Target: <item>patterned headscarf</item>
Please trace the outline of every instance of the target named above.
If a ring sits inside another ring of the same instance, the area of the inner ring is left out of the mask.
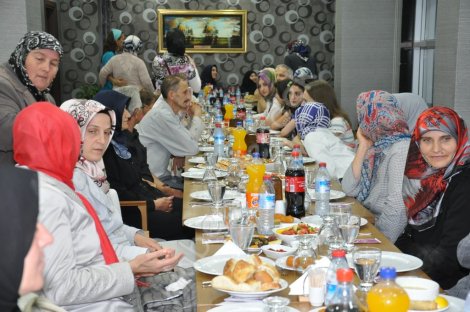
[[[111,118],[112,128],[114,129],[116,125],[116,116],[114,111],[108,109],[103,105],[98,102],[92,100],[72,99],[63,103],[60,107],[62,110],[70,114],[77,122],[80,128],[82,143],[84,140],[87,126],[98,113],[105,111]],[[94,182],[106,193],[109,191],[110,186],[106,174],[103,160],[102,159],[96,162],[90,161],[84,158],[82,154],[75,166],[91,177]],[[112,138],[111,136],[106,147],[107,148]]]
[[[297,131],[300,135],[302,140],[306,137],[307,134],[314,131],[318,128],[328,128],[330,125],[330,114],[327,108],[323,104],[315,102],[307,102],[297,110],[296,109],[295,115],[296,127]]]
[[[50,88],[40,91],[34,86],[27,73],[25,66],[25,60],[30,51],[38,49],[49,49],[55,51],[59,54],[59,61],[62,57],[63,53],[63,48],[57,39],[53,36],[45,32],[39,31],[30,31],[24,35],[9,58],[9,65],[10,65],[20,81],[25,85],[37,101],[45,101],[45,94],[50,92]]]
[[[260,81],[264,81],[268,86],[269,89],[269,93],[266,99],[269,100],[273,98],[275,94],[275,84],[276,80],[275,71],[273,68],[264,68],[259,72],[258,77],[258,87],[260,83]]]
[[[361,190],[357,198],[360,201],[365,200],[369,194],[372,182],[383,157],[383,150],[395,143],[410,137],[406,120],[402,110],[398,108],[396,98],[387,92],[379,90],[371,90],[373,91],[363,92],[358,96],[356,105],[358,117],[359,125],[363,134],[371,140],[373,144],[367,152],[362,165],[361,174]]]
[[[128,52],[132,54],[137,54],[137,52],[141,49],[142,45],[142,42],[140,38],[134,35],[128,35],[123,42],[123,50],[124,52]]]
[[[420,225],[427,224],[438,215],[440,207],[440,199],[447,186],[451,177],[470,165],[470,144],[468,138],[468,130],[463,120],[456,112],[449,108],[445,107],[433,107],[424,111],[418,118],[415,129],[412,136],[405,169],[405,175],[403,185],[403,196],[405,204],[408,209],[408,214],[410,218],[410,224]],[[457,142],[457,149],[452,161],[446,168],[436,169],[430,166],[423,157],[419,149],[419,143],[422,136],[429,131],[441,131],[451,135]]]
[[[294,40],[290,42],[289,41],[287,48],[289,54],[296,53],[303,58],[308,58],[310,51],[309,47],[301,40]]]
[[[293,76],[294,80],[296,78],[304,80],[313,79],[314,79],[314,76],[310,69],[306,67],[300,67],[294,71]]]

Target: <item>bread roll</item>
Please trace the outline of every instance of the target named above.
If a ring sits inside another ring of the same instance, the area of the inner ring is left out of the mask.
[[[410,300],[410,305],[409,309],[411,310],[422,311],[428,311],[437,310],[437,303],[434,301],[420,301]]]
[[[257,285],[251,285],[247,283],[237,283],[232,279],[229,277],[222,275],[220,276],[216,276],[212,281],[212,287],[220,289],[228,290],[233,291],[237,291],[252,292],[257,290],[257,287],[260,287],[259,282],[257,281],[253,281],[258,283]]]
[[[280,279],[280,275],[277,269],[273,266],[267,263],[263,263],[262,265],[258,266],[257,270],[260,271],[264,271],[268,273],[271,277],[273,281],[277,281]]]
[[[274,281],[270,274],[265,271],[259,270],[255,272],[253,276],[254,279],[263,283],[270,282]]]
[[[254,265],[243,260],[238,260],[235,264],[235,265],[232,272],[232,276],[233,280],[237,283],[241,283],[246,281],[251,278],[256,270],[256,268]]]
[[[274,281],[272,282],[268,282],[262,283],[260,289],[261,291],[265,291],[277,289],[281,287],[279,283]]]
[[[233,277],[233,270],[237,260],[230,258],[226,263],[223,270],[223,275],[230,277]]]

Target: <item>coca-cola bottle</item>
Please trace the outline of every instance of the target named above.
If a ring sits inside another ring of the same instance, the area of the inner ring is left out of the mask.
[[[287,203],[286,210],[286,215],[290,215],[297,218],[305,217],[304,197],[305,199],[305,172],[300,160],[298,151],[292,151],[292,159],[285,173],[285,198]]]
[[[237,101],[237,109],[236,118],[241,120],[245,120],[246,116],[246,109],[241,99],[240,101]]]
[[[260,124],[257,130],[256,131],[256,141],[258,145],[258,147],[259,153],[261,158],[269,159],[270,157],[270,152],[269,154],[270,146],[270,132],[268,127],[266,127],[265,122],[265,116],[261,116],[260,119]]]

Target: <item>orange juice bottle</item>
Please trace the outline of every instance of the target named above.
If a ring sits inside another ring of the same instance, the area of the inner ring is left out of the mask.
[[[382,267],[380,271],[380,282],[370,289],[367,295],[367,302],[370,312],[405,312],[409,310],[410,300],[404,289],[395,283],[396,271],[394,267]]]
[[[242,126],[242,122],[237,122],[237,126],[236,128],[232,130],[232,133],[234,138],[234,142],[232,147],[233,153],[235,157],[239,157],[247,154],[247,145],[245,141],[246,131]]]
[[[233,109],[233,104],[229,103],[228,103],[224,105],[225,109],[225,113],[224,118],[225,121],[228,121],[234,118]]]
[[[265,164],[261,160],[258,153],[253,153],[253,163],[246,165],[246,170],[249,177],[246,187],[246,193],[247,207],[250,211],[251,215],[255,215],[256,212],[259,206],[259,191],[261,186],[263,182],[263,178],[265,171]]]

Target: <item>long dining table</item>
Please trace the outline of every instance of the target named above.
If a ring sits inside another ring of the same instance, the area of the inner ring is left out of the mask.
[[[380,239],[381,243],[369,244],[361,244],[361,246],[368,246],[380,248],[383,251],[398,252],[402,252],[374,226],[374,215],[353,198],[349,197],[345,197],[335,201],[353,202],[352,213],[366,219],[368,223],[360,228],[360,233],[371,233],[364,237]],[[217,306],[230,296],[211,287],[205,287],[204,283],[212,280],[215,276],[196,271],[197,311],[206,311]],[[203,202],[199,203],[190,197],[191,192],[207,190],[207,186],[199,180],[185,179],[184,185],[183,208],[183,212],[182,216],[183,222],[188,219],[195,217],[204,215],[210,212],[210,205]],[[223,244],[202,244],[202,230],[196,229],[195,234],[196,256],[199,259],[213,255]],[[289,287],[273,295],[290,298],[290,306],[301,311],[309,311],[313,308],[303,296],[289,296]],[[282,277],[290,284],[300,277],[299,272],[282,270]],[[421,269],[417,269],[397,274],[401,276],[411,276],[428,277]],[[194,165],[189,163],[187,157],[185,169],[188,169]],[[333,189],[340,189],[341,186],[337,183],[333,183]],[[355,283],[358,284],[359,279],[355,275]]]

